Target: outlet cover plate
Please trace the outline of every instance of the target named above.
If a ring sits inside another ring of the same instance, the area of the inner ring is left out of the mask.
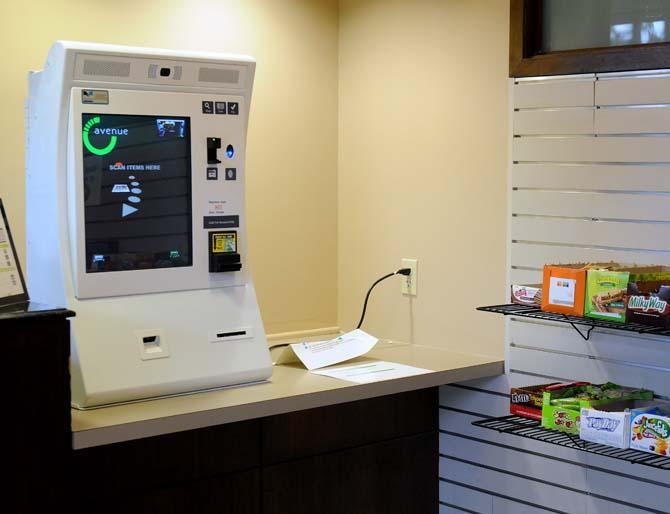
[[[401,290],[402,294],[410,296],[416,296],[417,292],[417,282],[418,260],[416,259],[403,258],[401,261],[401,268],[410,268],[412,273],[408,276],[403,276],[401,283]]]

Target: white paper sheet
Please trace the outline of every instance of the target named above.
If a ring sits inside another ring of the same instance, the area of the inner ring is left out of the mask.
[[[300,360],[309,371],[340,363],[365,354],[374,347],[378,339],[359,329],[357,329],[330,340],[305,343],[294,343],[285,349],[277,360],[277,364],[283,364]]]
[[[432,372],[431,370],[419,368],[391,362],[383,361],[373,361],[354,365],[311,371],[312,373],[357,383],[367,383],[406,377]]]
[[[12,250],[3,218],[0,215],[0,298],[24,294],[24,290],[16,263],[16,257]]]

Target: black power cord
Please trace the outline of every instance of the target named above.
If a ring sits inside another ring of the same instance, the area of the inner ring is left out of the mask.
[[[409,276],[411,273],[411,268],[402,268],[397,271],[383,276],[374,282],[369,289],[365,297],[363,308],[360,320],[356,328],[358,329],[361,327],[364,320],[367,308],[368,301],[371,293],[374,287],[378,284],[384,280],[393,276],[398,275]],[[270,350],[282,347],[287,347],[291,343],[282,343],[280,344],[276,344],[269,347],[269,351]]]
[[[412,273],[410,268],[402,268],[397,271],[393,273],[390,273],[380,278],[373,283],[367,292],[364,302],[361,317],[358,324],[356,328],[358,329],[362,326],[365,316],[367,308],[369,297],[374,287],[381,282],[386,279],[395,275],[401,275],[408,276]]]

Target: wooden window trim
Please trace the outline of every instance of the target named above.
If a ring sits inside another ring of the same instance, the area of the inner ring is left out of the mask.
[[[541,0],[510,0],[510,30],[509,73],[510,77],[519,77],[608,72],[670,68],[670,43],[663,43],[558,51],[545,54],[539,53],[541,48]]]

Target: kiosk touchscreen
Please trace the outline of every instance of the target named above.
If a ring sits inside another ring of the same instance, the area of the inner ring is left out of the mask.
[[[44,70],[30,74],[27,115],[27,283],[33,299],[72,309],[77,313],[71,324],[73,406],[85,408],[196,391],[267,379],[271,373],[271,363],[250,272],[244,207],[245,149],[249,107],[255,67],[253,59],[245,57],[57,41],[50,50]]]

